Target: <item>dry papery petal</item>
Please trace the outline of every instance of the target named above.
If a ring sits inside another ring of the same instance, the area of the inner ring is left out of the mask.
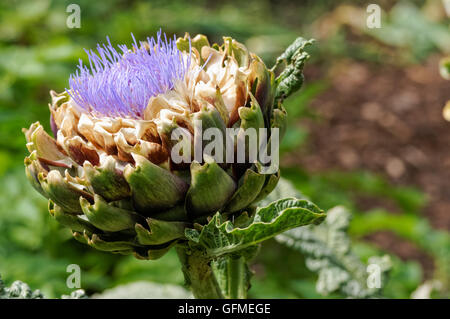
[[[84,161],[88,161],[92,164],[96,166],[100,164],[100,158],[103,153],[116,156],[119,161],[134,162],[131,153],[139,154],[158,164],[166,160],[168,156],[167,152],[161,144],[161,140],[158,134],[156,124],[152,121],[123,118],[99,118],[86,113],[80,113],[74,105],[72,100],[59,105],[54,104],[51,108],[54,120],[58,130],[56,138],[58,144],[77,164],[82,165]]]

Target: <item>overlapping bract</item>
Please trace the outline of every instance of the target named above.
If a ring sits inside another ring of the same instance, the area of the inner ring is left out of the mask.
[[[217,163],[206,157],[191,163],[174,163],[169,155],[174,144],[171,138],[172,131],[180,128],[192,141],[198,128],[193,123],[193,119],[201,119],[203,124],[221,128],[233,127],[244,131],[249,124],[248,117],[261,119],[255,123],[257,128],[279,128],[282,133],[286,124],[286,112],[280,104],[285,95],[275,98],[276,89],[274,73],[266,67],[262,60],[233,39],[225,37],[222,45],[215,44],[211,46],[205,36],[199,35],[192,39],[188,35],[177,40],[177,49],[192,58],[189,70],[184,79],[175,83],[173,88],[164,93],[151,97],[142,116],[102,117],[87,112],[68,94],[51,92],[52,102],[50,106],[53,137],[46,133],[40,123],[34,123],[25,133],[30,154],[25,160],[26,173],[33,187],[49,200],[49,213],[63,225],[71,229],[76,239],[98,249],[123,254],[131,254],[144,259],[157,259],[178,242],[187,240],[186,229],[202,228],[216,212],[220,212],[223,218],[233,218],[245,211],[252,213],[250,207],[271,192],[277,184],[280,174],[261,174],[258,162],[234,163]]]

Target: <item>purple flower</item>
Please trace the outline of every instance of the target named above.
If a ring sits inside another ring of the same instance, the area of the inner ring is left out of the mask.
[[[141,118],[149,100],[153,96],[167,91],[173,88],[175,81],[183,79],[189,67],[190,56],[185,60],[176,45],[176,38],[168,40],[165,34],[162,40],[162,31],[158,31],[156,39],[147,37],[147,43],[141,41],[139,46],[133,36],[132,49],[128,49],[126,45],[119,45],[117,51],[112,45],[107,36],[107,45],[97,45],[97,54],[92,50],[85,50],[89,58],[89,68],[80,61],[76,74],[71,74],[69,80],[70,90],[65,90],[83,110],[97,116]]]

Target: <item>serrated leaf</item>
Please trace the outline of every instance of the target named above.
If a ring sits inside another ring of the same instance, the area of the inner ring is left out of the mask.
[[[314,40],[307,40],[301,37],[297,37],[292,44],[288,46],[284,52],[277,59],[276,64],[278,64],[284,61],[289,64],[290,63],[291,63],[293,58],[298,51],[304,50],[305,47],[314,43]]]
[[[186,237],[191,241],[191,245],[198,246],[206,250],[207,253],[212,256],[220,256],[224,254],[235,252],[257,244],[287,230],[297,227],[310,224],[318,224],[325,218],[325,214],[319,208],[309,201],[292,198],[285,198],[272,203],[265,207],[257,209],[250,224],[246,228],[235,227],[231,220],[223,221],[220,213],[216,213],[207,225],[204,226],[201,231],[191,229],[187,229],[185,233]]]
[[[290,45],[280,57],[278,57],[275,66],[271,69],[274,70],[280,63],[284,62],[286,66],[279,76],[275,80],[276,87],[275,100],[276,104],[282,101],[301,87],[304,79],[303,74],[303,68],[305,61],[309,58],[309,54],[305,50],[306,47],[314,43],[314,40],[309,40],[299,37]]]
[[[0,276],[0,299],[40,299],[45,298],[39,290],[32,291],[26,283],[19,281],[14,281],[10,287],[5,286]]]
[[[7,287],[2,280],[0,275],[0,299],[44,299],[45,297],[40,290],[32,290],[29,285],[23,282],[18,280],[14,281],[10,287]],[[79,289],[74,291],[69,295],[62,295],[60,299],[81,299],[88,298],[83,289]]]
[[[301,252],[306,258],[306,265],[310,270],[318,273],[318,280],[316,284],[316,289],[320,294],[327,295],[338,291],[347,296],[359,298],[366,298],[375,296],[380,292],[380,288],[367,288],[368,273],[366,267],[351,250],[351,241],[347,234],[347,231],[350,219],[350,214],[344,207],[335,207],[327,213],[327,217],[324,223],[318,226],[312,226],[293,229],[277,236],[276,240],[285,245]],[[372,257],[369,263],[379,265],[382,284],[390,267],[390,261],[388,256],[381,257]]]

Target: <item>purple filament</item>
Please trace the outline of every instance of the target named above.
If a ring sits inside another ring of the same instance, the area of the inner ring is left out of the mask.
[[[96,116],[141,118],[150,98],[159,94],[164,93],[173,88],[176,81],[183,79],[190,65],[190,55],[185,59],[176,45],[176,38],[168,40],[165,34],[162,40],[162,31],[158,31],[156,39],[147,37],[147,43],[142,42],[138,45],[132,34],[133,42],[131,51],[126,45],[119,45],[117,51],[112,45],[107,36],[107,45],[97,45],[97,54],[92,50],[85,50],[89,59],[89,68],[80,61],[78,69],[69,79],[70,90],[65,89],[73,99],[83,110]]]

